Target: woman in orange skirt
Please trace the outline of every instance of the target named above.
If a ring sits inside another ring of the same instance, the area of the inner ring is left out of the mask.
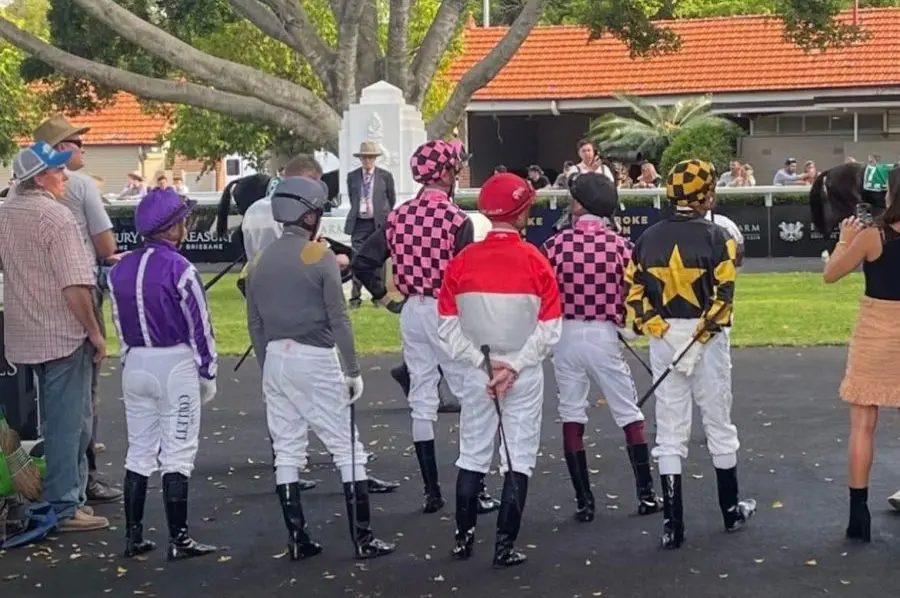
[[[900,407],[900,377],[896,365],[900,357],[900,345],[895,326],[900,319],[900,200],[900,168],[894,168],[889,174],[885,212],[873,222],[853,217],[845,219],[841,224],[840,239],[825,268],[824,279],[826,283],[834,283],[855,270],[862,263],[865,282],[865,291],[850,342],[846,370],[840,389],[840,397],[850,404],[850,439],[848,444],[850,511],[847,538],[870,542],[870,516],[867,504],[869,479],[874,453],[874,437],[879,407]]]

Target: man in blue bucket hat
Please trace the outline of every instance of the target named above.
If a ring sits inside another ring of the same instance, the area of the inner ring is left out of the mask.
[[[128,439],[125,486],[126,543],[125,556],[132,557],[154,550],[156,544],[144,539],[142,525],[148,478],[158,470],[162,473],[163,494],[169,531],[168,560],[175,560],[205,555],[217,549],[197,542],[188,534],[187,515],[188,488],[198,447],[202,403],[212,400],[216,392],[217,359],[214,336],[202,282],[197,269],[177,251],[187,234],[195,201],[183,199],[173,188],[153,190],[142,199],[135,212],[135,226],[144,241],[143,247],[130,253],[111,269],[108,280],[113,319],[122,348],[122,379]]]

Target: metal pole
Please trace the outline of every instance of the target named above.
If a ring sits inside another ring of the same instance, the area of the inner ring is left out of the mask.
[[[482,6],[483,14],[483,27],[490,27],[490,0],[483,0],[483,8]]]

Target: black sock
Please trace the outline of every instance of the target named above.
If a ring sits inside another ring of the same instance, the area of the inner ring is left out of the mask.
[[[850,498],[851,504],[860,504],[867,503],[868,497],[868,488],[852,488],[852,486],[849,490],[850,494]]]

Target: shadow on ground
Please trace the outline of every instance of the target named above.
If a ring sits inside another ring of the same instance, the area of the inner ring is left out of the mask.
[[[275,495],[256,364],[249,362],[228,382],[223,373],[216,401],[204,412],[203,437],[192,491],[191,518],[196,538],[222,546],[222,552],[211,558],[168,564],[160,551],[139,562],[120,559],[124,529],[120,504],[101,506],[97,511],[113,519],[113,528],[103,532],[55,537],[51,542],[0,554],[0,595],[20,597],[156,596],[170,598],[201,596],[441,597],[445,596],[640,597],[692,598],[887,595],[896,590],[898,541],[893,537],[900,524],[883,498],[900,484],[896,412],[884,412],[870,498],[873,511],[873,544],[866,546],[846,545],[843,538],[847,505],[845,479],[847,412],[835,396],[845,361],[845,348],[814,349],[747,349],[734,351],[735,416],[742,442],[739,470],[742,494],[757,497],[761,508],[748,529],[733,535],[724,534],[716,500],[714,473],[704,446],[698,414],[685,473],[687,543],[680,552],[660,552],[656,540],[662,517],[636,517],[633,482],[622,438],[602,403],[593,409],[588,442],[595,494],[600,502],[599,515],[592,524],[576,524],[571,518],[572,494],[562,456],[552,379],[549,374],[543,424],[543,448],[528,499],[520,542],[531,558],[524,567],[500,572],[489,568],[495,514],[481,517],[475,558],[465,564],[451,561],[456,415],[442,415],[437,427],[443,489],[451,501],[442,513],[427,516],[420,513],[421,488],[411,441],[408,414],[388,370],[397,357],[365,358],[366,392],[358,411],[364,441],[378,458],[372,465],[373,474],[404,482],[397,494],[373,497],[375,531],[400,545],[396,555],[366,563],[352,561],[339,479],[316,439],[308,477],[321,480],[320,487],[304,495],[304,505],[314,535],[326,546],[322,556],[297,564],[283,558],[285,531]],[[102,458],[104,472],[117,482],[122,473],[124,437],[118,373],[111,366],[102,380],[104,394],[102,439],[109,448]],[[147,506],[148,537],[164,543],[164,521],[157,477]],[[633,363],[640,390],[649,386],[647,375]],[[645,406],[652,438],[653,400]],[[500,478],[491,475],[488,486],[496,495]],[[226,360],[221,370],[230,373],[233,361]]]

